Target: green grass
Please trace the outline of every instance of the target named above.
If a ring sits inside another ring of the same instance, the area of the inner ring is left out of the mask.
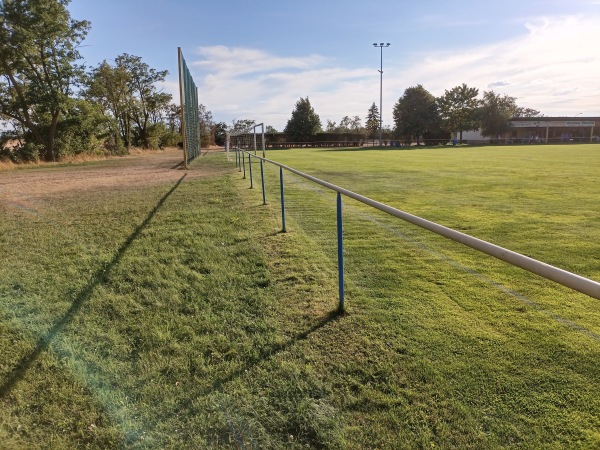
[[[296,326],[280,326],[282,289],[275,290],[262,241],[284,239],[274,233],[275,228],[253,227],[267,212],[251,205],[237,178],[223,172],[228,166],[220,155],[206,162],[216,173],[212,176],[137,189],[126,187],[101,191],[85,191],[38,201],[36,209],[7,208],[2,210],[0,248],[4,262],[0,274],[0,448],[210,448],[253,446],[268,448],[340,442],[341,433],[335,422],[335,409],[327,402],[328,387],[294,349],[295,343],[334,319],[318,306],[322,299],[315,294],[291,320]],[[302,270],[293,270],[289,276],[302,277]],[[303,310],[316,304],[318,313]],[[326,293],[328,280],[317,289]],[[318,288],[308,286],[302,296]]]
[[[337,289],[334,194],[286,173],[287,234],[281,233],[277,171],[266,166],[268,205],[262,206],[259,177],[254,189],[221,154],[210,154],[191,166],[211,170],[213,175],[153,186],[80,192],[45,198],[32,209],[0,208],[0,448],[502,448],[597,448],[600,444],[600,318],[598,302],[345,199],[344,220],[348,314],[336,316]],[[589,277],[600,279],[596,170],[600,146],[537,147],[396,151],[273,151],[269,157],[396,207]]]
[[[413,390],[401,374],[418,380],[419,414],[425,414],[431,422],[416,427],[396,422],[389,403],[377,414],[368,410],[373,424],[388,423],[387,429],[400,429],[407,438],[406,448],[420,439],[449,447],[500,447],[519,444],[530,448],[597,447],[600,404],[594,390],[599,381],[600,301],[570,290],[346,199],[344,212],[347,298],[351,318],[365,317],[357,333],[368,335],[367,342],[374,346],[364,364],[389,371],[385,379],[400,377],[393,385],[393,394],[383,398],[400,400]],[[396,151],[272,151],[268,157],[372,198],[596,280],[600,280],[597,171],[600,161],[600,145]],[[329,267],[335,268],[335,194],[305,180],[286,173],[286,207],[296,223],[330,257]],[[269,197],[274,206],[278,204],[277,170],[268,168]],[[404,421],[415,416],[415,408],[400,408]],[[392,438],[378,437],[387,445],[401,445]],[[383,388],[379,379],[372,396],[377,398]],[[398,347],[402,357],[384,347]],[[363,388],[374,384],[361,379]]]

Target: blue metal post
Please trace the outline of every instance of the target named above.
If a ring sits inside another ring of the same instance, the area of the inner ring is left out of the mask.
[[[243,153],[240,149],[240,154],[243,167],[243,179],[246,179],[246,171],[245,158],[243,157]]]
[[[248,156],[249,166],[250,184],[250,189],[254,188],[253,187],[253,180],[252,169],[251,156],[249,152]]]
[[[341,195],[338,191],[337,196],[337,227],[338,249],[338,267],[339,289],[339,304],[338,308],[339,312],[344,311],[344,299],[345,295],[344,290],[344,267],[343,244],[343,236],[342,213],[342,200]]]
[[[261,180],[262,191],[263,201],[263,205],[265,205],[267,204],[266,199],[265,184],[264,171],[263,165],[263,161],[261,158],[260,162]]]
[[[280,186],[282,218],[282,232],[287,232],[286,228],[285,209],[284,188],[283,169],[284,168],[280,167]]]

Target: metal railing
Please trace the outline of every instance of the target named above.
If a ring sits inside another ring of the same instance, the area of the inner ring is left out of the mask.
[[[263,204],[266,204],[266,196],[263,166],[265,162],[279,167],[282,216],[282,231],[286,232],[283,169],[331,190],[337,192],[336,206],[337,217],[338,263],[339,293],[339,309],[344,310],[344,270],[343,247],[342,202],[343,195],[432,232],[523,269],[594,298],[600,299],[600,283],[596,281],[567,271],[499,246],[416,216],[309,175],[275,161],[236,149],[236,163],[240,171],[244,170],[244,179],[246,175],[246,159],[244,155],[248,156],[251,189],[253,187],[252,172],[252,158],[260,160]]]

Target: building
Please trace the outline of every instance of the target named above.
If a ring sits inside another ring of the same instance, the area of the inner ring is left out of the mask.
[[[536,117],[532,118],[512,118],[510,121],[510,130],[504,135],[500,137],[500,142],[505,143],[563,143],[586,142],[600,142],[600,117]],[[482,136],[478,131],[470,131],[468,132],[463,132],[463,141],[467,141],[467,143],[489,143],[491,138]]]

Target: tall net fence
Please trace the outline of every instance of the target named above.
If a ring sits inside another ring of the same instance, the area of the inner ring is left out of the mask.
[[[179,82],[180,90],[180,98],[182,121],[182,132],[184,156],[184,166],[187,168],[188,163],[201,154],[198,91],[184,58],[180,47],[178,49]]]

